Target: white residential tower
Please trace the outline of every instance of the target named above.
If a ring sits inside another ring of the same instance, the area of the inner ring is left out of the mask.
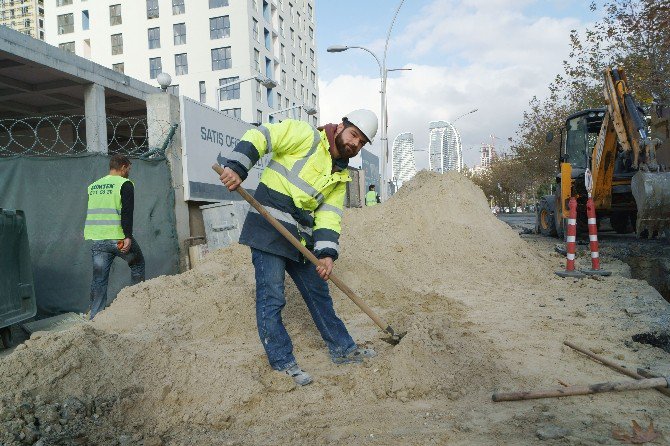
[[[450,170],[455,170],[460,172],[463,168],[462,147],[460,135],[458,131],[451,123],[444,121],[434,121],[429,123],[429,169],[436,172],[443,173]]]
[[[410,180],[416,173],[416,163],[414,153],[414,143],[413,134],[409,132],[405,132],[398,135],[394,140],[392,148],[392,177],[398,188],[405,182]]]
[[[302,111],[302,119],[306,118],[305,107],[318,109],[317,65],[315,42],[314,0],[45,0],[46,20],[45,26],[47,42],[127,75],[157,86],[155,78],[161,71],[172,75],[171,92],[184,95],[221,110],[249,122],[264,122],[296,116],[295,110]],[[272,79],[279,85],[270,89],[254,78],[217,91],[217,87],[256,76]],[[310,123],[317,124],[317,115],[309,116]]]

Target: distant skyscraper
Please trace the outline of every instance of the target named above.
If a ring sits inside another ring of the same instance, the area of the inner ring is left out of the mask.
[[[378,156],[363,148],[360,153],[362,161],[362,168],[365,174],[365,191],[367,192],[370,185],[374,184],[379,192],[381,187],[380,182],[379,158]]]
[[[489,168],[493,160],[496,156],[495,147],[491,144],[485,144],[483,143],[480,150],[480,164],[482,168]]]
[[[459,133],[453,125],[445,121],[434,121],[429,123],[429,170],[441,173],[451,170],[461,171],[463,167],[461,138]]]
[[[414,154],[414,142],[412,133],[406,132],[398,135],[393,142],[392,151],[392,176],[397,182],[398,187],[405,182],[410,180],[416,173],[416,164]]]
[[[44,40],[44,9],[43,0],[0,0],[0,26],[6,26],[20,32],[39,39]]]

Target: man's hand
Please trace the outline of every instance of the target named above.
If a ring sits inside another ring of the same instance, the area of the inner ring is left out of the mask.
[[[131,239],[129,238],[125,238],[123,241],[123,245],[120,251],[125,254],[129,252],[131,245]]]
[[[227,167],[224,167],[224,171],[220,176],[220,180],[230,191],[234,191],[242,182],[240,176],[235,172],[231,169]]]
[[[318,275],[324,280],[328,280],[331,273],[333,269],[334,263],[333,259],[330,257],[326,257],[319,260],[319,266],[316,267]]]

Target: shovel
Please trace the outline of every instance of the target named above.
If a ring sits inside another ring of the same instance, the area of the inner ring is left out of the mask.
[[[345,294],[390,337],[382,339],[392,345],[397,345],[407,332],[398,333],[380,317],[364,302],[343,282],[331,272],[329,279]],[[319,266],[319,260],[288,231],[283,225],[267,212],[265,208],[241,186],[237,186],[236,191],[253,207],[276,229],[314,265]],[[220,175],[223,173],[223,169],[217,164],[213,164],[212,169]]]

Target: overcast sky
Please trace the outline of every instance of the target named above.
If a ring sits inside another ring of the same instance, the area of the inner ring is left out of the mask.
[[[399,133],[413,132],[416,150],[428,147],[428,122],[435,120],[450,121],[476,108],[477,112],[463,117],[455,125],[461,133],[465,163],[471,167],[479,163],[479,146],[494,137],[497,151],[509,148],[508,138],[514,135],[532,96],[544,97],[548,94],[547,86],[560,71],[569,51],[569,34],[571,29],[583,30],[598,18],[590,11],[586,0],[405,0],[394,26],[387,55],[387,68],[412,68],[412,71],[390,72],[387,88],[389,123],[389,148]],[[379,67],[370,54],[356,48],[340,53],[326,53],[326,47],[333,45],[353,45],[366,47],[382,58],[386,34],[399,0],[316,0],[320,109],[320,123],[338,122],[346,112],[358,108],[368,108],[380,114]],[[427,152],[416,152],[418,168],[427,168]],[[379,155],[379,144],[377,140],[370,150]]]

